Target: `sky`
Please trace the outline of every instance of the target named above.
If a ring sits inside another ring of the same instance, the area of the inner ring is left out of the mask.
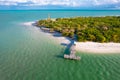
[[[0,9],[109,9],[107,10],[112,9],[116,9],[120,10],[120,0],[0,0]]]

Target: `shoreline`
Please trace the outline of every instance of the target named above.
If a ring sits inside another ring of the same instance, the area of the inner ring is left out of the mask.
[[[91,42],[77,42],[75,41],[76,46],[76,50],[80,52],[94,53],[99,54],[110,54],[115,53],[113,54],[118,53],[116,54],[120,53],[120,43],[112,43],[114,42],[105,43]],[[63,44],[68,45],[72,42],[70,41],[74,41],[73,40],[67,37],[65,37],[61,36],[61,34],[57,32],[52,33],[46,32],[45,32],[41,30],[42,32],[46,33],[49,37],[50,38],[54,40],[56,42],[60,44]],[[34,22],[27,22],[25,23],[22,24],[28,26],[36,26],[34,24],[36,23]]]

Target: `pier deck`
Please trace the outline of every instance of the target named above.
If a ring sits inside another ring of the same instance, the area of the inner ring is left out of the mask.
[[[76,51],[76,47],[75,49],[76,45],[74,44],[73,44],[70,49],[70,54],[69,55],[65,54],[64,53],[64,58],[69,59],[78,60],[82,59],[80,57],[75,55]]]

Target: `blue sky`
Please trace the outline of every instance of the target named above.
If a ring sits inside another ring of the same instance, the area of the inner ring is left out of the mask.
[[[0,9],[119,9],[120,11],[120,0],[0,0]]]

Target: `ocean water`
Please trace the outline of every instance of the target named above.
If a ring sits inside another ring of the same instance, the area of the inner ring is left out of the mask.
[[[120,11],[114,10],[116,11],[79,11],[69,11],[71,10],[65,11],[58,11],[60,10],[54,11],[49,10],[35,11],[30,10],[26,11],[21,11],[0,11],[0,80],[119,80],[120,78],[120,54],[91,54],[87,53],[77,52],[77,55],[81,56],[82,59],[80,61],[68,60],[63,59],[62,57],[66,49],[66,47],[62,46],[62,45],[55,42],[45,34],[41,32],[39,28],[32,26],[23,25],[23,23],[32,21],[36,21],[40,19],[44,19],[47,18],[47,15],[50,14],[52,18],[66,17],[85,16],[107,16],[120,15]]]

